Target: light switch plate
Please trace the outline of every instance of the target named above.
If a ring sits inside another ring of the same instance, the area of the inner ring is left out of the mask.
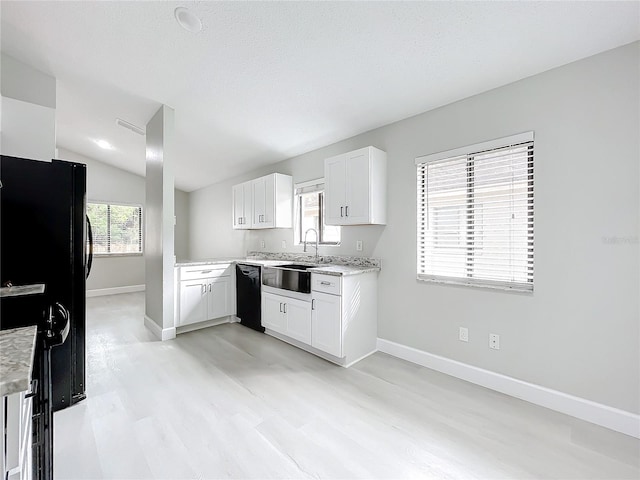
[[[284,250],[286,247],[286,240],[282,240],[281,245],[281,246]]]
[[[363,241],[361,240],[357,240],[356,243],[356,250],[358,251],[362,251],[363,249]]]
[[[264,240],[260,240],[260,248],[263,249],[265,248],[265,242]]]

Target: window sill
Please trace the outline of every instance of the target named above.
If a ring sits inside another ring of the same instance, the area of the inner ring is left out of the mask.
[[[497,282],[495,283],[478,283],[455,279],[440,278],[426,277],[419,275],[415,278],[421,282],[431,283],[461,287],[470,287],[478,289],[493,290],[497,290],[514,293],[521,294],[533,295],[533,285],[530,289],[519,285],[510,285]]]

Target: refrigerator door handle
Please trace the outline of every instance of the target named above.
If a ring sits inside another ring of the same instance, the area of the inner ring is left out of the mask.
[[[87,227],[88,241],[88,251],[86,271],[86,278],[88,278],[91,271],[93,258],[93,240],[92,229],[90,220],[88,216],[86,216]]]

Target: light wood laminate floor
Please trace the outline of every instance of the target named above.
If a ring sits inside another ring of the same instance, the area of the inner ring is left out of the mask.
[[[171,478],[349,478],[518,479],[539,478],[588,479],[640,478],[640,441],[377,352],[349,369],[343,369],[275,339],[233,323],[184,334],[169,342],[156,342],[143,325],[143,293],[88,298],[87,355],[87,400],[55,414],[55,479],[118,478],[122,479]]]

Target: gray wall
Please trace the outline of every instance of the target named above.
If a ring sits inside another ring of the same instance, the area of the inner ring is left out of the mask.
[[[0,57],[0,89],[2,97],[0,139],[0,152],[5,155],[48,161],[55,157],[56,137],[55,122],[56,92],[56,79],[3,53]]]
[[[146,125],[146,212],[144,246],[146,284],[145,303],[145,316],[153,321],[162,329],[171,329],[174,325],[174,189],[173,165],[174,157],[173,143],[174,135],[174,111],[164,104]],[[175,337],[175,328],[172,336]]]
[[[388,223],[386,227],[344,227],[341,247],[327,247],[320,253],[355,254],[355,239],[364,240],[364,254],[382,258],[382,270],[379,276],[379,337],[627,411],[640,413],[639,248],[639,74],[638,69],[639,43],[634,43],[461,101],[358,136],[235,179],[190,194],[190,252],[193,258],[244,255],[248,249],[258,249],[260,239],[266,240],[266,251],[280,251],[280,240],[293,241],[292,230],[245,232],[231,230],[231,184],[274,171],[293,174],[295,183],[323,176],[322,158],[372,144],[388,152]],[[416,157],[530,130],[535,132],[535,292],[530,295],[416,282]],[[501,334],[501,350],[488,349],[488,333]],[[457,341],[458,326],[469,327],[469,344]]]
[[[87,201],[106,201],[139,204],[145,206],[145,178],[63,148],[59,148],[57,158],[87,164]],[[122,256],[120,257],[95,257],[91,274],[87,280],[87,290],[140,285],[145,283],[144,260],[143,256]],[[175,194],[177,224],[175,233],[176,251],[188,252],[188,194],[176,189]]]
[[[177,259],[189,259],[189,193],[176,189],[175,190],[174,195],[176,223],[174,231],[174,243],[175,255]]]

